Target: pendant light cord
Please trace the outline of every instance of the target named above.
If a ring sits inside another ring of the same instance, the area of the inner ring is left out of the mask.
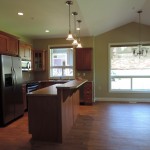
[[[70,3],[69,5],[69,33],[71,33],[71,29],[70,18]]]
[[[142,12],[141,9],[139,12],[138,10],[139,16],[139,45],[141,45],[141,21],[140,23],[141,19],[141,16],[140,16]]]

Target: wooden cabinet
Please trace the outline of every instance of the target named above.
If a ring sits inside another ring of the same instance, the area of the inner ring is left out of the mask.
[[[17,56],[19,54],[18,49],[19,43],[18,39],[15,39],[10,37],[9,40],[9,54],[11,54]]]
[[[24,60],[31,60],[31,54],[32,46],[30,44],[26,43],[24,43],[20,42],[19,45],[19,56]]]
[[[3,54],[7,54],[8,52],[9,47],[8,43],[9,39],[7,36],[3,35],[0,33],[0,53]]]
[[[4,32],[0,31],[0,54],[4,54],[17,56],[18,54],[18,49],[19,41],[17,37],[11,35]]]
[[[76,48],[76,70],[81,71],[88,71],[92,70],[92,48]]]
[[[92,82],[86,82],[82,87],[80,91],[80,97],[81,95],[80,102],[81,104],[85,104],[90,105],[93,103],[93,86]]]
[[[53,142],[57,142],[62,143],[64,140],[66,136],[75,123],[77,117],[79,113],[79,87],[83,84],[81,83],[85,81],[78,82],[74,81],[74,82],[65,86],[55,87],[59,85],[53,85],[43,89],[41,89],[35,92],[27,94],[28,104],[28,111],[29,129],[29,133],[32,134],[32,138],[33,140],[37,140]]]
[[[34,50],[32,51],[33,57],[33,71],[45,71],[45,50]]]

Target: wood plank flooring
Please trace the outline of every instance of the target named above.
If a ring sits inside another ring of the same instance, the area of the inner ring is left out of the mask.
[[[21,118],[13,123],[4,128],[0,128],[0,150],[150,150],[150,103],[140,103],[134,104],[124,103],[102,102],[97,102],[92,106],[80,106],[80,113],[77,119],[75,124],[67,136],[63,144],[49,143],[48,142],[32,141],[31,136],[28,132],[28,120],[27,113]]]

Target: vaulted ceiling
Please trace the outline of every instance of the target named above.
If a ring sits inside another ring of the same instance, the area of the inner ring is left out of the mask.
[[[68,13],[69,7],[65,3],[67,2],[64,0],[0,0],[0,30],[15,34],[15,35],[24,36],[31,39],[40,38],[49,38],[62,37],[66,37],[68,33]],[[81,36],[95,36],[103,33],[131,22],[138,22],[138,17],[137,10],[143,10],[143,13],[141,15],[141,23],[143,24],[150,25],[150,0],[72,0],[74,5],[71,5],[71,12],[75,11],[79,13],[76,18],[82,20],[81,27]],[[74,26],[73,20],[73,16],[71,16],[71,26],[73,31]],[[23,17],[16,14],[20,11],[24,13]],[[51,32],[45,33],[46,28]]]

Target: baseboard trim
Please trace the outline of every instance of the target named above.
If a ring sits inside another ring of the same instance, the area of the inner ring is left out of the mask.
[[[107,102],[109,101],[113,102],[111,101],[116,102],[127,102],[131,103],[142,102],[150,102],[150,98],[112,98],[108,97],[110,98],[105,97],[101,97],[93,99],[96,101],[104,101],[102,102],[107,101]]]

